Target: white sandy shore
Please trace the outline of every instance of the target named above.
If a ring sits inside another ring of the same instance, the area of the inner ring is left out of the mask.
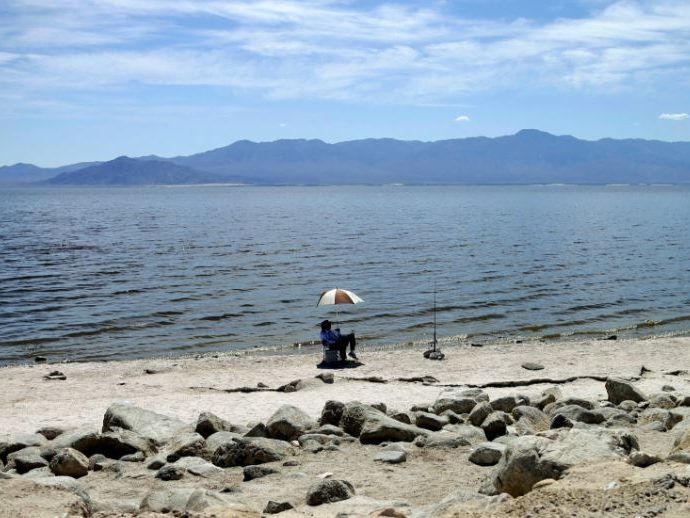
[[[478,347],[463,346],[445,347],[446,361],[423,360],[420,349],[401,349],[368,353],[365,346],[360,349],[361,367],[335,370],[335,384],[316,383],[296,392],[227,393],[222,390],[264,383],[273,389],[296,379],[310,379],[327,370],[316,368],[321,354],[240,355],[228,354],[190,358],[105,362],[49,364],[0,368],[2,387],[0,395],[0,439],[11,434],[32,432],[46,425],[73,426],[84,424],[99,425],[107,407],[115,401],[125,401],[191,422],[203,411],[209,411],[238,424],[267,419],[282,404],[294,404],[317,418],[326,400],[383,402],[390,408],[407,409],[413,404],[433,401],[442,387],[396,381],[397,378],[429,375],[439,379],[439,384],[481,384],[489,382],[541,378],[561,379],[573,376],[600,376],[637,377],[643,365],[652,372],[639,379],[638,386],[649,392],[658,392],[664,384],[671,384],[680,392],[690,393],[690,376],[663,374],[669,371],[690,368],[690,337],[640,340],[507,344]],[[604,382],[582,379],[567,384],[567,394],[605,398]],[[508,393],[537,394],[552,383],[522,387],[486,389],[491,397]],[[59,369],[67,376],[66,381],[44,380],[42,376]],[[520,366],[525,361],[538,362],[546,367],[539,371],[528,371]],[[378,376],[390,381],[384,384],[348,379]],[[159,372],[146,375],[145,368]]]

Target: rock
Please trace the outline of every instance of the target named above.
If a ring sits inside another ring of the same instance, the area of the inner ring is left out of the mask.
[[[491,441],[497,437],[505,435],[507,431],[506,423],[503,412],[492,412],[484,421],[481,426],[488,440]]]
[[[369,406],[376,409],[385,414],[387,414],[388,409],[386,404],[382,402],[378,402],[376,403],[371,403]]]
[[[165,447],[165,451],[167,454],[166,460],[169,462],[174,462],[180,458],[185,456],[196,457],[200,456],[204,454],[206,444],[204,438],[199,434],[195,432],[190,433],[184,433],[176,435]]]
[[[89,471],[102,471],[111,461],[105,456],[101,454],[94,454],[89,457]]]
[[[465,421],[465,419],[451,410],[446,410],[439,415],[445,417],[448,419],[448,423],[451,424],[463,424]]]
[[[656,455],[651,454],[644,452],[638,451],[634,451],[629,455],[628,461],[633,465],[637,467],[644,468],[657,463],[662,461],[662,459]]]
[[[120,460],[124,462],[131,462],[135,463],[138,462],[142,462],[145,460],[145,456],[142,451],[138,451],[138,452],[122,456],[119,460]]]
[[[100,434],[94,429],[90,427],[83,427],[74,429],[67,430],[57,437],[50,443],[52,447],[56,449],[67,448],[72,448],[83,453],[88,456],[97,453],[97,446],[100,440]]]
[[[392,418],[405,424],[412,424],[412,420],[409,413],[405,412],[398,412],[391,415]]]
[[[160,468],[156,474],[155,478],[165,481],[172,481],[179,480],[183,478],[186,471],[182,466],[172,465],[166,465]]]
[[[553,403],[558,400],[562,398],[562,393],[558,387],[552,387],[543,391],[539,397],[532,398],[531,405],[536,407],[542,410],[549,404]]]
[[[166,513],[176,512],[178,513],[191,512],[199,512],[212,507],[219,507],[229,514],[233,508],[233,504],[225,500],[221,494],[211,490],[188,488],[181,488],[162,490],[154,490],[147,494],[141,502],[139,512]],[[234,504],[234,509],[239,510],[245,507],[238,504]]]
[[[47,362],[47,358],[42,356],[35,356],[34,359],[35,363],[43,363]]]
[[[212,461],[214,465],[221,467],[246,466],[260,464],[282,460],[289,454],[293,452],[292,447],[283,441],[261,438],[254,438],[252,439],[237,439],[233,442],[223,444],[216,449],[212,456]]]
[[[250,481],[254,479],[261,478],[271,474],[275,474],[280,472],[278,470],[270,467],[258,465],[251,465],[243,467],[243,481]]]
[[[290,502],[284,501],[279,502],[270,500],[266,505],[262,513],[269,514],[277,514],[286,511],[290,509],[294,509],[294,506]]]
[[[618,408],[619,408],[624,411],[629,413],[636,409],[637,409],[637,403],[633,401],[629,400],[624,400],[626,401],[623,401],[618,404]]]
[[[612,460],[619,459],[625,455],[631,438],[605,430],[590,431],[586,430],[572,429],[555,434],[552,438],[537,436],[518,436],[507,448],[495,471],[492,481],[492,493],[497,494],[505,492],[515,497],[523,495],[530,491],[539,480],[550,479],[559,480],[566,470],[575,465],[603,460]]]
[[[515,424],[515,428],[520,435],[531,434],[535,434],[539,432],[545,431],[550,428],[550,421],[547,415],[536,407],[522,405],[516,407],[512,410],[511,414],[516,421]]]
[[[525,369],[534,371],[539,370],[543,370],[544,366],[538,363],[532,362],[525,362],[520,366]]]
[[[428,350],[423,352],[423,357],[427,359],[434,360],[442,360],[445,358],[445,354],[438,350]]]
[[[9,469],[14,468],[18,474],[24,474],[32,470],[39,468],[47,467],[49,463],[41,454],[41,448],[35,446],[31,446],[11,453],[7,456],[7,468]]]
[[[118,459],[128,455],[133,455],[140,453],[147,455],[156,451],[155,443],[150,439],[147,439],[129,430],[120,429],[118,430],[104,433],[92,438],[93,442],[91,446],[82,445],[86,450],[79,450],[88,455],[95,453],[101,453],[109,458]],[[80,442],[75,446],[82,446]]]
[[[608,396],[608,400],[615,404],[619,404],[624,401],[629,400],[639,402],[645,401],[648,398],[630,382],[617,378],[608,378],[605,384]]]
[[[322,425],[329,424],[337,426],[339,425],[346,405],[338,401],[330,400],[325,403],[319,420],[319,424]]]
[[[676,388],[670,385],[663,385],[660,389],[664,392],[675,392]]]
[[[681,452],[690,453],[690,427],[688,427],[679,434],[675,440],[673,444],[673,448],[671,449],[671,453],[679,453]]]
[[[404,451],[382,451],[377,454],[374,458],[374,460],[380,462],[390,464],[397,464],[405,462],[407,459],[407,453]]]
[[[331,372],[326,372],[320,374],[316,376],[316,378],[320,379],[325,383],[329,384],[333,384],[334,382],[334,374]]]
[[[599,424],[605,421],[604,415],[596,411],[591,411],[576,405],[567,405],[554,410],[554,416],[559,415],[563,415],[571,421],[577,421],[589,424]]]
[[[647,425],[656,422],[661,425],[661,431],[667,431],[672,429],[678,423],[683,420],[683,416],[661,408],[648,408],[643,410],[638,417],[637,421],[639,425]]]
[[[305,447],[308,443],[313,442],[317,443],[320,445],[339,445],[342,441],[347,439],[334,435],[332,435],[313,433],[309,433],[302,435],[298,438],[298,442],[301,447]],[[352,441],[355,439],[347,437],[348,440]]]
[[[664,393],[662,394],[657,394],[650,396],[649,403],[649,408],[654,408],[671,409],[676,407],[676,401],[674,397],[669,394]]]
[[[449,425],[443,428],[444,430],[454,434],[464,441],[465,445],[472,445],[481,443],[486,441],[486,437],[484,432],[481,428],[466,424],[460,425]]]
[[[463,414],[470,413],[478,401],[463,391],[444,391],[433,404],[432,411],[436,414],[440,414],[448,409],[458,414]]]
[[[469,457],[469,461],[480,466],[492,466],[498,463],[506,449],[506,445],[499,444],[492,442],[486,442],[477,446],[471,453]]]
[[[60,435],[66,431],[62,428],[57,426],[47,426],[40,429],[35,433],[42,435],[48,440],[52,440]]]
[[[43,378],[45,380],[65,380],[67,379],[65,374],[60,371],[54,370],[56,371],[51,371],[48,375],[44,375]]]
[[[441,430],[445,425],[449,423],[448,419],[434,414],[422,412],[417,414],[415,419],[415,423],[418,427],[430,430],[435,431]]]
[[[6,462],[8,454],[30,447],[38,447],[46,445],[48,441],[42,435],[36,434],[28,434],[24,435],[20,435],[14,436],[5,441],[0,441],[0,461]]]
[[[420,403],[418,404],[414,404],[410,409],[411,412],[420,412],[418,411],[424,412],[428,412],[431,410],[432,404]]]
[[[453,449],[463,446],[467,446],[471,443],[466,438],[446,430],[443,430],[439,432],[431,432],[426,435],[419,435],[414,441],[414,443],[417,447],[429,449]],[[485,440],[483,432],[482,434],[481,440]]]
[[[518,401],[516,397],[508,395],[510,396],[504,396],[491,401],[491,409],[509,413],[518,405]]]
[[[232,425],[228,422],[209,412],[204,412],[199,415],[196,425],[195,431],[205,439],[206,438],[215,433],[222,431],[231,431]]]
[[[309,488],[306,498],[306,503],[311,506],[315,506],[349,499],[355,495],[354,487],[348,482],[343,480],[327,479],[316,483]]]
[[[348,406],[343,417],[345,431],[347,432],[347,426],[352,425],[352,420],[363,417],[363,421],[359,435],[360,442],[363,444],[376,444],[387,441],[402,441],[409,442],[414,440],[417,436],[427,434],[425,430],[415,426],[407,425],[396,420],[373,408],[360,404],[360,406]],[[355,410],[361,410],[362,414],[357,413],[357,417],[355,418]]]
[[[102,431],[107,432],[115,431],[119,428],[132,431],[145,438],[152,440],[157,446],[169,441],[186,426],[182,421],[131,405],[116,403],[108,408],[104,417]]]
[[[72,477],[66,476],[52,476],[50,477],[32,479],[34,483],[41,486],[57,488],[69,491],[78,496],[84,503],[88,511],[91,506],[91,500],[90,496],[83,486]],[[83,516],[89,516],[91,512],[89,512]]]
[[[205,442],[205,454],[200,456],[209,459],[219,446],[229,443],[233,443],[237,439],[247,438],[247,440],[253,440],[254,438],[245,436],[232,432],[218,432],[208,437]]]
[[[307,431],[315,426],[315,423],[310,416],[300,409],[294,406],[288,405],[283,405],[273,414],[266,424],[266,427],[269,437],[277,439],[290,441],[296,439]]]
[[[174,465],[184,469],[188,472],[194,475],[206,478],[211,478],[217,475],[223,474],[224,470],[201,458],[197,457],[193,457],[185,456],[187,457],[182,457],[175,462]]]
[[[252,425],[246,433],[244,433],[244,437],[257,437],[268,438],[268,432],[264,423],[259,422]]]
[[[690,406],[690,397],[689,395],[685,395],[679,399],[678,406],[682,406],[686,407]]]
[[[469,415],[469,420],[472,425],[479,427],[484,421],[493,411],[492,406],[487,402],[480,402],[473,408]]]
[[[581,407],[587,410],[593,410],[598,407],[592,400],[580,398],[570,397],[562,398],[553,403],[546,405],[543,410],[547,415],[553,416],[559,408],[566,406],[573,406],[573,405]]]
[[[550,429],[571,428],[574,426],[573,421],[569,419],[569,418],[562,414],[557,414],[551,419]]]
[[[88,474],[89,466],[89,459],[82,453],[72,448],[64,448],[59,450],[50,462],[50,468],[52,472],[59,476],[67,476],[75,478],[79,478]]]
[[[346,435],[344,431],[340,428],[336,426],[332,425],[322,425],[317,428],[313,429],[310,433],[325,435],[332,435],[342,437]]]
[[[671,453],[667,458],[667,460],[686,464],[690,464],[690,453],[688,452],[674,452],[676,453]]]

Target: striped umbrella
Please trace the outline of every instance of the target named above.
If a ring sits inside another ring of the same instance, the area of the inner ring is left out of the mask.
[[[347,290],[335,288],[335,289],[326,290],[321,295],[317,304],[317,306],[340,304],[356,304],[364,301],[354,293]]]

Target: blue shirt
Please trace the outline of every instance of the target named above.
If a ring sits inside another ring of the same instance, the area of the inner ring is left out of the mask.
[[[330,345],[334,345],[341,336],[339,331],[335,330],[322,330],[320,334],[321,340],[325,342]]]

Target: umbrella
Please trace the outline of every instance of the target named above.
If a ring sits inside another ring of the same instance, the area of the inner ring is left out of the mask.
[[[354,293],[347,290],[335,288],[335,289],[326,290],[321,295],[317,304],[317,306],[340,304],[356,304],[364,301]]]
[[[335,288],[333,289],[327,290],[322,293],[318,301],[317,306],[347,304],[355,304],[363,302],[365,301],[351,291]],[[338,312],[336,312],[336,322],[338,319]]]

